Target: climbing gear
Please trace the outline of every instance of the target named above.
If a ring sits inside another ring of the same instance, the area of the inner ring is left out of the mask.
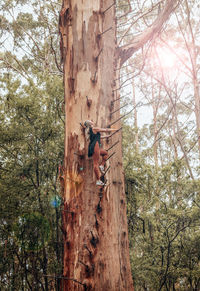
[[[102,174],[105,175],[105,170],[103,165],[100,165],[99,168]]]
[[[102,180],[97,180],[96,185],[99,186],[105,186],[106,184],[101,181]]]

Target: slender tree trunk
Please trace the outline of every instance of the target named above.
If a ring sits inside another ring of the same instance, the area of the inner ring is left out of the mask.
[[[63,276],[64,290],[114,290],[133,290],[129,257],[129,250],[123,175],[122,168],[122,157],[120,132],[116,133],[103,147],[108,148],[120,138],[120,142],[108,154],[117,153],[106,162],[110,169],[106,175],[108,186],[101,189],[96,186],[96,180],[93,173],[93,160],[87,157],[88,142],[80,122],[91,119],[100,127],[106,127],[115,120],[119,118],[119,111],[111,115],[110,113],[119,107],[119,102],[114,102],[114,108],[111,104],[118,94],[117,85],[114,87],[113,81],[116,77],[114,68],[116,67],[115,56],[116,43],[115,38],[115,10],[114,5],[104,13],[102,12],[113,4],[113,0],[101,1],[91,1],[74,0],[70,1],[64,1],[60,16],[61,47],[63,53],[64,69],[66,125],[65,138],[65,170],[64,177],[65,181],[64,198],[64,271]],[[116,122],[115,127],[120,128],[120,122]]]
[[[178,157],[177,142],[176,125],[175,127],[176,123],[175,117],[173,112],[172,117],[172,126],[173,134],[172,139],[174,150],[174,157],[177,161]]]
[[[199,159],[200,157],[200,99],[199,84],[197,74],[198,70],[197,65],[197,47],[195,41],[195,37],[193,32],[191,19],[189,6],[187,0],[185,0],[186,9],[187,13],[187,17],[189,28],[191,40],[191,42],[190,44],[186,42],[186,44],[191,61],[192,65],[192,75],[193,81],[194,95],[195,107],[195,111],[197,130],[198,145],[199,155]]]
[[[179,143],[179,144],[184,155],[185,160],[188,168],[188,170],[192,179],[194,180],[194,177],[192,172],[192,168],[190,167],[190,163],[188,158],[187,153],[182,142],[182,139],[180,135],[180,131],[178,119],[177,114],[176,108],[176,104],[174,104],[172,99],[170,98],[171,101],[173,106],[173,113],[176,124],[177,132],[176,138]]]
[[[159,164],[158,157],[158,153],[159,135],[160,129],[158,129],[158,121],[157,119],[159,106],[161,103],[162,102],[161,97],[161,86],[158,86],[160,87],[156,89],[153,82],[152,78],[151,76],[152,90],[152,99],[147,101],[150,103],[152,103],[153,117],[153,126],[154,140],[153,149],[155,165],[156,169],[157,169]],[[155,97],[155,93],[156,91],[156,95]]]
[[[134,120],[135,136],[135,143],[137,154],[139,151],[139,144],[138,129],[138,122],[137,113],[136,102],[135,91],[135,87],[134,78],[132,81],[133,98],[133,107],[135,108],[134,111]]]
[[[194,90],[195,106],[195,113],[196,119],[197,131],[198,145],[199,155],[200,157],[200,101],[199,86],[196,76],[194,76],[193,81]]]
[[[158,144],[157,146],[158,142],[157,140],[158,138],[157,120],[157,106],[155,100],[154,91],[154,87],[152,82],[152,97],[153,103],[152,101],[153,115],[153,122],[154,138],[154,142],[153,146],[154,158],[156,170],[158,167]]]

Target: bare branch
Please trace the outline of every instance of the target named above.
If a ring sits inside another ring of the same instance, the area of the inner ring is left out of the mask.
[[[0,58],[1,62],[2,60],[3,62],[7,67],[8,68],[9,68],[16,72],[26,79],[27,80],[29,80],[28,76],[27,76],[21,71],[16,67],[9,62],[6,58]]]
[[[133,25],[139,21],[139,19],[144,18],[144,16],[145,16],[151,12],[159,3],[157,4],[156,5],[151,7],[151,9],[146,12],[133,21],[132,22],[126,31],[121,38],[119,42],[119,46],[120,45],[122,41],[127,34],[130,30]]]
[[[125,17],[127,15],[131,12],[132,12],[132,8],[131,5],[130,0],[128,0],[128,4],[127,5],[129,8],[129,10],[124,14],[118,17],[118,19]]]
[[[159,34],[163,26],[163,25],[168,19],[171,14],[182,0],[167,0],[165,6],[163,10],[158,16],[157,18],[152,25],[143,32],[134,38],[133,39],[131,43],[117,48],[117,56],[119,57],[120,61],[120,66],[122,66],[124,62],[126,62],[133,54],[134,53],[141,48],[150,40],[157,34]]]

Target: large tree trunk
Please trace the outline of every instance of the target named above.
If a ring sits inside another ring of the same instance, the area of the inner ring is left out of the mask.
[[[63,221],[64,243],[64,269],[63,278],[64,290],[107,290],[111,291],[122,290],[132,291],[133,287],[129,257],[128,232],[127,228],[126,209],[122,163],[121,132],[115,133],[103,147],[108,148],[116,144],[108,153],[117,152],[107,162],[107,167],[111,167],[106,176],[108,186],[101,189],[96,186],[96,181],[93,171],[93,164],[92,159],[87,157],[88,140],[80,123],[91,118],[99,127],[106,127],[120,118],[119,85],[112,80],[119,80],[119,70],[121,65],[136,51],[152,38],[153,34],[159,32],[163,23],[165,22],[177,3],[177,1],[167,0],[163,11],[151,27],[133,41],[133,43],[120,49],[116,48],[115,13],[115,4],[113,0],[63,0],[63,5],[60,15],[59,27],[61,38],[61,51],[64,64],[65,106],[66,118],[65,141],[64,182],[64,202]],[[113,126],[120,128],[120,120]]]
[[[105,127],[115,120],[119,118],[119,111],[111,114],[120,104],[116,102],[112,103],[118,93],[113,82],[115,78],[115,51],[116,47],[115,34],[115,7],[113,6],[103,14],[103,11],[113,4],[113,0],[101,1],[91,1],[74,0],[70,1],[64,1],[60,16],[61,49],[63,53],[64,69],[65,101],[66,118],[64,178],[65,182],[64,193],[64,209],[63,213],[65,238],[64,245],[64,290],[114,290],[133,290],[129,257],[128,234],[126,216],[126,207],[124,189],[124,180],[122,168],[122,160],[121,141],[108,154],[117,153],[107,161],[107,167],[111,167],[106,176],[108,186],[101,189],[96,185],[96,179],[93,173],[93,160],[87,156],[88,140],[80,123],[91,118],[99,127]],[[117,140],[121,139],[119,131],[104,145],[105,149],[111,147]],[[119,120],[114,127],[120,127]]]

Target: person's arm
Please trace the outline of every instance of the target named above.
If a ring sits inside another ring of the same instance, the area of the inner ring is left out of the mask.
[[[93,131],[100,132],[111,132],[119,130],[118,129],[104,128],[93,127]]]

